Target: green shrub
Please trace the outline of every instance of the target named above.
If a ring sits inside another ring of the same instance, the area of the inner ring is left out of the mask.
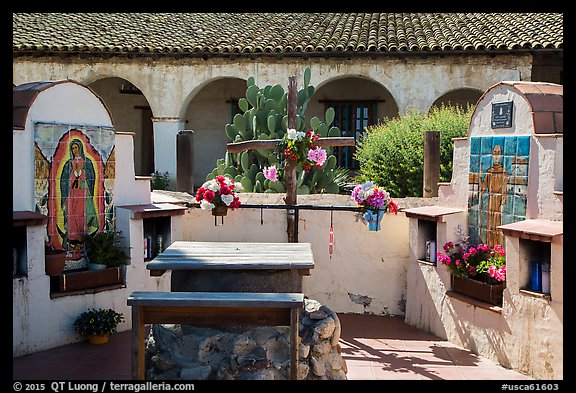
[[[151,174],[152,178],[150,183],[151,191],[156,190],[167,190],[169,186],[170,182],[170,176],[168,171],[164,172],[163,174],[156,170],[155,172]]]
[[[423,195],[423,173],[424,131],[440,131],[440,182],[449,182],[452,174],[453,144],[452,138],[466,136],[470,119],[474,108],[470,105],[465,109],[460,107],[442,106],[431,110],[428,114],[424,115],[414,110],[399,118],[386,119],[384,123],[369,127],[364,137],[358,144],[355,156],[361,166],[355,180],[359,182],[370,180],[383,187],[394,197],[419,197]]]

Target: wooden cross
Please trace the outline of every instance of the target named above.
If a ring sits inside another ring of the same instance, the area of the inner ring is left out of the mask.
[[[285,167],[286,195],[284,199],[286,205],[297,205],[297,167],[295,161],[287,159]],[[260,149],[274,149],[281,140],[277,139],[274,140],[253,140],[227,144],[227,151],[231,153],[237,153],[249,150]],[[288,129],[297,129],[297,85],[295,77],[289,77],[288,90]],[[355,139],[352,137],[321,137],[315,143],[319,147],[333,146],[355,146]],[[295,242],[295,214],[293,209],[288,211],[287,216],[287,224],[288,242],[292,243]]]

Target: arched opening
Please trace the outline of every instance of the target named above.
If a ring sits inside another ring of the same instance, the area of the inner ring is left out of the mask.
[[[205,182],[206,175],[215,168],[217,159],[225,157],[226,146],[229,141],[225,131],[226,124],[231,123],[235,114],[240,112],[238,105],[238,100],[246,95],[247,81],[237,78],[220,78],[212,81],[203,86],[191,100],[188,106],[184,117],[187,129],[194,131],[194,183],[197,188]]]
[[[474,106],[481,97],[483,92],[479,90],[470,88],[461,88],[446,93],[435,100],[431,107],[431,109],[435,107],[448,106],[458,106],[465,110],[469,105]]]
[[[152,116],[152,112],[147,99],[138,88],[128,81],[122,78],[116,77],[109,77],[90,82],[89,87],[104,100],[111,113],[116,131],[125,131],[134,132],[134,169],[136,175],[145,176],[151,175],[154,171],[154,150]]]
[[[363,77],[353,76],[345,76],[327,81],[318,86],[307,108],[305,115],[308,120],[315,116],[323,120],[325,116],[325,112],[328,107],[333,107],[335,111],[334,125],[340,129],[342,136],[352,136],[359,140],[367,127],[381,122],[386,118],[397,117],[399,112],[397,104],[389,91],[377,82]],[[354,158],[355,147],[335,147],[334,152],[337,158],[337,165],[353,170],[358,168],[358,163]]]

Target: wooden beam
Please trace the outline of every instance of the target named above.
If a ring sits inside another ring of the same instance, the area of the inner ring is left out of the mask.
[[[227,143],[227,151],[231,153],[237,153],[250,150],[259,149],[268,149],[273,150],[280,141],[281,143],[281,139],[275,139],[271,140],[252,140],[233,143]],[[316,145],[321,147],[334,146],[355,146],[355,137],[323,137],[325,138],[320,138],[316,141]]]
[[[297,205],[297,168],[294,160],[286,159],[285,169],[286,191],[285,204],[290,205]],[[297,129],[297,83],[294,76],[289,77],[288,88],[288,129]],[[293,209],[287,211],[287,226],[288,242],[292,243],[296,242],[295,237],[295,210]]]
[[[440,179],[440,131],[426,131],[424,138],[424,160],[423,183],[423,198],[438,197],[438,183]]]
[[[131,367],[132,380],[145,380],[145,328],[143,318],[143,309],[140,307],[132,307],[132,324]]]
[[[297,308],[295,309],[291,309],[290,316],[290,356],[290,380],[298,380],[298,351],[300,342],[299,341],[299,315],[301,311],[301,308]]]

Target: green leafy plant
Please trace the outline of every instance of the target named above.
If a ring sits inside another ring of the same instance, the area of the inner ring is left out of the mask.
[[[351,181],[351,170],[348,168],[338,166],[334,168],[334,176],[333,181],[338,185],[340,194],[350,194],[356,185],[355,183]]]
[[[112,309],[99,309],[93,308],[81,313],[74,322],[73,326],[77,332],[83,336],[102,335],[108,335],[116,332],[118,325],[124,321],[123,313],[119,313]]]
[[[127,264],[129,257],[121,243],[122,236],[120,232],[116,231],[103,232],[105,231],[92,234],[88,234],[84,235],[84,241],[86,254],[90,263],[101,264],[107,265],[109,267],[116,267]]]
[[[160,172],[156,170],[155,172],[151,174],[152,178],[151,182],[150,183],[151,190],[167,190],[169,186],[170,182],[169,172],[167,171],[163,173],[160,173]]]
[[[440,131],[440,181],[445,182],[450,181],[452,174],[453,144],[452,138],[466,136],[469,123],[473,110],[471,106],[464,110],[460,107],[442,106],[433,108],[428,114],[424,115],[414,110],[401,117],[387,120],[383,123],[367,128],[365,136],[359,141],[356,151],[355,157],[359,162],[360,168],[356,180],[360,182],[371,180],[385,188],[396,197],[421,197],[423,193],[424,141],[424,132],[431,130]]]

